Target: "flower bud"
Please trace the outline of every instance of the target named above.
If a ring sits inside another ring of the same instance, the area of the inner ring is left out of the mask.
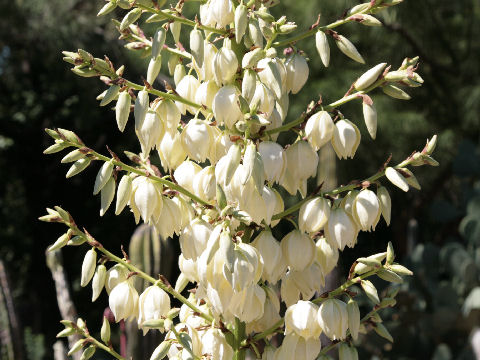
[[[365,64],[365,61],[356,48],[347,38],[341,35],[337,35],[335,39],[336,44],[340,51],[353,60],[363,64]]]
[[[87,360],[91,358],[94,354],[96,350],[96,346],[95,345],[91,345],[85,349],[82,354],[80,358],[80,360]]]
[[[379,201],[375,193],[370,190],[366,189],[363,190],[357,195],[353,204],[353,208],[352,210],[354,218],[361,230],[368,231],[375,230],[376,224],[378,223],[381,213]]]
[[[101,330],[101,339],[105,344],[109,344],[110,340],[111,332],[110,328],[110,324],[107,317],[105,316],[104,315]]]
[[[287,168],[280,183],[291,195],[295,195],[298,189],[303,197],[306,195],[306,183],[308,178],[316,175],[318,163],[318,155],[309,144],[308,142],[302,141],[297,141],[296,143],[286,149],[287,164]]]
[[[118,99],[118,95],[120,88],[120,86],[116,85],[111,85],[101,100],[100,105],[101,106],[105,106],[109,104],[112,101],[116,99]]]
[[[404,177],[408,184],[410,186],[418,190],[421,190],[421,186],[418,181],[416,177],[414,175],[410,170],[406,168],[401,168],[403,169],[398,170]]]
[[[203,105],[210,109],[213,105],[213,101],[215,97],[219,90],[219,88],[214,81],[206,81],[201,84],[197,90],[195,98],[195,102],[199,104]],[[204,115],[208,115],[205,110],[201,109],[201,110]]]
[[[195,100],[195,96],[197,91],[200,84],[198,80],[192,75],[187,75],[182,78],[176,87],[176,92],[177,90],[178,95],[192,102]],[[196,110],[196,107],[186,105],[177,101],[176,104],[180,112],[184,115],[188,110],[191,114],[195,114]]]
[[[316,34],[316,47],[321,59],[321,60],[325,67],[329,67],[330,55],[330,49],[327,37],[324,31],[318,31]]]
[[[175,66],[173,74],[174,82],[175,86],[179,86],[178,85],[182,79],[186,76],[186,71],[184,66],[182,66],[184,65],[180,63]]]
[[[158,56],[154,59],[150,59],[149,64],[147,70],[147,79],[146,79],[149,84],[153,84],[157,78],[160,72],[162,64],[162,56]]]
[[[175,21],[169,24],[169,28],[172,34],[175,44],[179,43],[179,40],[181,31],[182,23],[178,22],[179,21],[175,22]]]
[[[396,86],[389,84],[382,87],[382,91],[387,95],[394,98],[402,100],[410,100],[411,96],[403,90]]]
[[[149,105],[149,96],[147,91],[141,90],[143,91],[139,91],[135,102],[134,109],[135,127],[136,131],[139,131],[142,127],[146,115],[148,111]]]
[[[316,243],[316,258],[315,256],[316,261],[320,266],[325,277],[328,274],[335,268],[338,262],[339,256],[338,250],[336,246],[332,246],[325,238],[319,238]]]
[[[114,165],[112,159],[111,161],[105,162],[102,166],[97,174],[94,186],[93,195],[97,195],[100,191],[107,183],[111,177],[112,175]]]
[[[117,4],[112,2],[107,2],[100,10],[97,14],[97,16],[102,16],[108,14],[114,10],[117,6]]]
[[[109,296],[109,306],[113,313],[115,317],[116,323],[123,319],[126,319],[130,317],[137,317],[138,299],[138,293],[130,282],[131,281],[123,281],[114,287],[111,292]]]
[[[166,357],[168,353],[172,344],[172,342],[170,341],[162,341],[159,346],[155,349],[150,358],[150,360],[161,360]]]
[[[82,265],[81,278],[81,286],[84,287],[89,283],[93,276],[95,272],[97,256],[96,252],[94,248],[91,248],[86,254],[83,261]]]
[[[81,152],[80,149],[77,149],[70,152],[62,158],[61,163],[67,163],[74,162],[85,157],[84,153]]]
[[[284,64],[277,58],[273,59],[268,58],[264,58],[258,62],[258,68],[263,70],[258,73],[258,75],[262,83],[268,86],[268,87],[275,95],[277,99],[281,97],[284,92],[286,92],[287,71]]]
[[[175,170],[185,159],[187,155],[182,145],[181,137],[179,132],[175,130],[175,131],[172,135],[168,130],[164,135],[157,149],[163,168],[167,171],[171,170]]]
[[[207,166],[200,171],[193,181],[193,188],[195,195],[196,195],[203,200],[208,202],[213,200],[215,198],[216,192],[215,167],[211,166]]]
[[[151,320],[157,320],[162,318],[166,316],[170,310],[170,299],[167,293],[158,286],[153,285],[145,289],[143,293],[140,295],[138,305],[139,314],[138,315],[138,325],[141,329],[143,322]],[[149,328],[143,328],[144,335],[148,332]]]
[[[385,174],[389,181],[393,184],[398,187],[402,190],[406,192],[409,190],[409,186],[407,181],[400,172],[395,169],[391,167],[387,167],[385,171]]]
[[[210,235],[213,230],[213,226],[199,218],[195,218],[184,228],[180,237],[179,238],[180,246],[183,256],[187,259],[194,259],[198,258],[205,249]]]
[[[227,128],[231,129],[235,124],[239,120],[243,119],[243,115],[238,105],[238,92],[237,88],[233,85],[226,85],[221,88],[216,94],[213,99],[212,106],[212,110],[216,120],[218,124],[224,123]]]
[[[387,340],[391,342],[393,342],[393,338],[392,336],[387,329],[382,323],[376,323],[374,327],[375,332],[380,336]]]
[[[159,27],[159,28],[154,35],[152,41],[152,58],[155,59],[159,56],[163,48],[165,42],[166,36],[166,32],[164,28],[163,27]]]
[[[69,237],[68,234],[64,233],[66,234],[61,235],[53,244],[48,247],[48,251],[54,251],[59,249],[67,245],[69,241]]]
[[[237,71],[238,65],[238,61],[234,51],[225,47],[222,47],[215,56],[213,61],[214,77],[216,83],[219,86],[225,85],[230,83]]]
[[[343,208],[337,208],[332,210],[329,217],[328,222],[325,228],[325,235],[327,239],[332,245],[337,246],[339,250],[343,251],[346,246],[353,248],[356,244],[358,232],[357,226],[352,218]]]
[[[141,15],[142,11],[140,8],[134,8],[125,15],[120,24],[119,29],[121,31],[123,31],[136,21],[138,20]]]
[[[248,9],[243,3],[238,6],[237,7],[235,11],[234,21],[235,25],[235,37],[237,44],[239,44],[246,32],[247,27],[248,23]]]
[[[250,70],[253,71],[252,68],[256,67],[258,62],[265,57],[266,53],[265,52],[262,48],[256,48],[246,53],[242,59],[242,68],[246,70]],[[254,72],[253,73],[255,76],[255,80],[256,78],[256,73]]]
[[[190,45],[191,53],[196,63],[199,67],[203,67],[204,55],[204,40],[202,34],[202,32],[196,28],[194,28],[190,33]]]
[[[150,152],[156,145],[156,144],[160,143],[164,133],[164,127],[163,123],[155,111],[150,110],[147,114],[141,128],[137,130],[137,136],[141,145],[142,152],[146,157]]]
[[[357,195],[359,194],[359,191],[357,190],[352,190],[350,191],[349,191],[342,201],[341,204],[347,213],[348,214],[352,216],[352,218],[354,218],[353,213],[353,204]]]
[[[71,166],[66,174],[66,178],[69,178],[81,172],[88,167],[91,162],[90,158],[85,157],[77,161]]]
[[[274,94],[266,85],[261,82],[257,82],[254,94],[250,103],[250,109],[254,112],[262,112],[266,119],[271,116],[273,111],[275,107],[275,99]]]
[[[207,356],[213,360],[229,360],[234,358],[234,352],[232,348],[228,343],[223,332],[219,329],[213,328],[209,328],[203,335],[201,340],[202,344],[202,349],[201,353]]]
[[[315,245],[308,235],[302,233],[298,230],[293,230],[284,237],[281,242],[282,253],[287,265],[291,267],[294,270],[301,271],[311,265],[315,258]]]
[[[118,187],[115,214],[117,215],[121,213],[126,205],[130,199],[132,191],[132,178],[128,175],[124,175],[121,180]]]
[[[360,143],[361,137],[358,127],[347,119],[343,119],[336,122],[332,141],[332,145],[339,159],[353,158],[358,147]]]
[[[286,86],[287,90],[292,92],[293,94],[297,94],[301,90],[305,84],[308,78],[309,74],[309,68],[306,59],[302,56],[297,53],[289,58],[286,62],[285,65],[287,72]]]
[[[373,104],[374,103],[370,104],[364,101],[363,104],[363,113],[366,126],[369,133],[372,139],[376,139],[377,125],[377,112]]]
[[[195,161],[204,162],[208,155],[211,144],[214,140],[213,133],[208,124],[204,121],[197,119],[191,119],[182,132],[181,135],[182,144],[185,151],[190,158]]]
[[[105,265],[101,264],[96,269],[92,282],[92,302],[94,302],[99,296],[100,295],[105,283],[106,277],[106,273],[107,271]]]
[[[300,209],[298,218],[300,231],[310,233],[314,233],[322,229],[327,222],[329,218],[330,214],[330,206],[329,201],[321,197],[317,197],[307,201],[307,202],[302,205]]]
[[[392,283],[396,283],[400,284],[403,283],[403,279],[398,275],[394,272],[390,270],[386,269],[380,269],[377,274],[378,277],[384,280]]]
[[[212,0],[210,3],[209,10],[211,11],[211,15],[213,19],[217,24],[218,27],[222,28],[234,21],[234,14],[232,2],[229,0]]]
[[[380,302],[377,290],[373,284],[368,280],[361,280],[361,286],[365,292],[368,298],[376,304],[379,304]]]
[[[391,199],[387,189],[382,186],[378,188],[377,193],[378,198],[380,203],[381,212],[384,219],[388,226],[390,224],[391,216]]]
[[[122,91],[119,95],[118,100],[115,107],[117,124],[120,131],[123,132],[127,123],[130,111],[131,100],[131,96],[129,95],[128,91]]]
[[[264,38],[262,33],[260,27],[258,19],[252,17],[252,18],[249,19],[248,26],[248,39],[255,47],[259,48],[263,48],[264,42]],[[248,46],[249,49],[252,46]]]
[[[366,72],[356,81],[354,85],[355,89],[359,91],[364,90],[371,86],[380,76],[385,68],[387,64],[385,63],[381,63],[372,68]]]
[[[263,332],[271,328],[281,320],[279,313],[280,309],[280,302],[278,296],[274,290],[270,287],[264,287],[266,294],[266,299],[264,305],[264,312],[262,317],[248,324],[247,323],[246,331],[247,333],[254,332]],[[273,335],[272,333],[267,339]]]
[[[349,345],[345,343],[341,343],[339,346],[338,350],[339,356],[339,360],[358,360],[358,354],[356,348]]]
[[[333,136],[335,128],[335,125],[329,114],[325,111],[320,111],[309,118],[306,124],[305,128],[305,132],[308,140],[310,144],[313,148],[316,151],[331,140]]]
[[[316,305],[309,301],[298,301],[297,303],[287,308],[285,315],[285,335],[292,334],[292,333],[302,337],[305,339],[318,338],[322,331],[316,319],[318,308]]]
[[[277,143],[272,141],[265,141],[259,144],[258,148],[264,167],[264,173],[266,180],[270,183],[279,182],[285,171],[287,166],[286,156],[285,152],[281,146]]]
[[[337,299],[326,299],[320,306],[317,316],[317,320],[321,328],[327,337],[333,340],[342,340],[346,338],[348,326],[348,318],[347,305],[343,302]]]
[[[74,343],[74,344],[70,349],[68,353],[67,352],[67,356],[70,356],[75,353],[82,349],[83,347],[86,343],[85,339],[81,339]]]
[[[358,339],[358,334],[360,326],[360,313],[359,308],[357,302],[352,299],[350,299],[347,304],[348,322],[348,326],[353,339],[356,340]]]
[[[208,155],[209,160],[212,165],[216,164],[220,159],[227,154],[230,149],[234,144],[231,140],[230,137],[226,131],[220,131],[218,127],[211,127],[214,131],[214,135],[215,139],[214,143],[210,150],[209,157]]]

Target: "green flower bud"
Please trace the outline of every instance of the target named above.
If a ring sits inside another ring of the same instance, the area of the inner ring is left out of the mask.
[[[169,27],[171,32],[174,39],[175,44],[179,43],[180,34],[181,30],[182,23],[178,22],[173,22],[172,24],[171,22]]]
[[[398,275],[394,272],[386,269],[381,269],[377,274],[380,278],[386,281],[394,283],[403,283],[403,279]]]
[[[84,153],[81,152],[80,149],[75,149],[77,150],[74,150],[69,153],[62,158],[61,163],[68,163],[76,161],[85,157]]]
[[[150,360],[162,360],[167,354],[172,344],[172,342],[170,341],[164,341],[155,349],[150,358]]]
[[[380,336],[391,342],[393,342],[393,338],[389,332],[383,324],[379,323],[377,323],[374,328],[375,332]]]
[[[382,91],[387,95],[394,98],[402,100],[410,100],[411,96],[407,93],[398,87],[390,84],[387,85],[382,87]]]
[[[371,268],[378,268],[382,266],[381,262],[374,258],[367,258],[361,257],[363,258],[358,258],[356,261],[365,265]]]
[[[69,178],[81,172],[88,167],[91,161],[89,158],[85,157],[75,162],[69,169],[66,175],[66,178]]]
[[[395,255],[392,243],[389,240],[387,247],[387,251],[386,264],[392,264],[394,260],[395,256]]]
[[[128,175],[124,175],[121,180],[118,187],[116,205],[115,214],[117,215],[121,213],[127,204],[130,199],[132,191],[132,180],[130,176]]]
[[[357,302],[352,299],[350,299],[347,304],[348,322],[348,326],[353,339],[356,340],[358,339],[358,334],[360,326],[360,311]]]
[[[382,74],[387,64],[385,63],[381,63],[372,68],[366,72],[355,82],[354,86],[356,90],[360,91],[366,89],[372,85]]]
[[[112,101],[118,98],[118,95],[120,88],[118,85],[113,85],[109,87],[109,88],[105,93],[102,99],[101,98],[100,106],[104,106],[108,104]]]
[[[361,286],[370,300],[374,302],[375,304],[379,304],[380,302],[377,290],[373,284],[368,280],[361,280]]]
[[[75,67],[71,69],[72,72],[79,76],[84,77],[93,77],[101,75],[95,70],[85,67]]]
[[[46,154],[53,154],[59,152],[68,147],[68,145],[64,144],[65,143],[61,140],[56,140],[56,142],[52,145],[45,149],[43,153]]]
[[[55,241],[56,242],[48,247],[48,251],[54,251],[59,249],[67,245],[68,239],[69,241],[69,237],[66,233],[62,235]]]
[[[397,274],[410,276],[414,273],[407,268],[399,264],[393,264],[389,266],[389,269]]]
[[[103,6],[97,14],[97,16],[102,16],[106,15],[114,10],[117,6],[115,2],[113,1],[109,1]]]
[[[70,336],[75,334],[77,332],[72,328],[65,328],[65,329],[59,332],[56,336],[57,338]]]
[[[84,350],[80,358],[80,360],[87,360],[91,358],[94,354],[96,350],[96,348],[94,345],[90,345],[89,347]]]
[[[391,167],[387,167],[385,171],[385,174],[388,180],[393,184],[398,187],[402,190],[406,192],[409,190],[409,186],[406,180],[400,172],[395,169]]]
[[[435,149],[436,148],[437,140],[437,135],[434,135],[431,139],[427,141],[426,152],[429,155],[431,155]]]
[[[409,185],[418,190],[422,189],[421,188],[421,186],[418,181],[414,175],[410,170],[406,168],[401,168],[403,169],[396,170],[398,171],[403,175]]]
[[[110,341],[111,332],[110,328],[110,324],[107,318],[108,317],[103,316],[103,321],[101,329],[101,339],[104,343],[108,345]]]
[[[155,59],[160,55],[166,40],[166,32],[164,28],[160,27],[156,32],[153,37],[152,42],[152,49],[151,47],[152,55],[152,59]]]
[[[75,353],[82,349],[85,343],[85,341],[84,339],[80,339],[72,346],[67,354],[69,356],[70,356]]]
[[[140,8],[134,8],[125,15],[121,22],[119,27],[120,31],[123,31],[136,21],[138,20],[141,15],[142,11]]]
[[[92,302],[94,302],[99,296],[100,295],[105,283],[106,277],[106,273],[107,271],[105,265],[102,264],[97,267],[94,275],[92,281]]]
[[[67,243],[68,246],[78,246],[83,244],[86,242],[86,238],[82,236],[77,235],[70,239]]]

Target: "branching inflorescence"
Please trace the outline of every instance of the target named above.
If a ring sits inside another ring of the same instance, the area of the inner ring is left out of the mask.
[[[165,339],[152,354],[150,359],[244,359],[247,349],[261,359],[315,359],[338,345],[340,359],[358,359],[354,344],[360,334],[372,329],[389,341],[394,341],[378,315],[379,310],[396,305],[394,289],[380,297],[369,277],[377,276],[390,283],[402,283],[402,277],[412,272],[395,262],[391,243],[385,252],[355,260],[345,283],[332,291],[322,293],[325,277],[336,265],[342,249],[355,246],[359,231],[373,231],[382,216],[390,224],[391,201],[388,191],[380,182],[384,177],[404,191],[421,187],[409,167],[438,164],[431,156],[436,144],[436,135],[424,147],[393,167],[388,159],[373,176],[324,192],[321,187],[309,192],[306,181],[317,174],[318,150],[330,142],[339,159],[353,158],[362,138],[356,124],[345,118],[338,108],[350,101],[361,101],[366,129],[374,140],[377,133],[377,113],[369,93],[378,88],[393,98],[407,100],[411,97],[401,88],[421,86],[423,79],[416,73],[418,58],[407,59],[395,70],[385,62],[375,66],[358,78],[342,98],[330,104],[312,102],[296,120],[286,123],[290,95],[299,92],[309,78],[309,66],[304,54],[295,47],[297,41],[314,37],[321,61],[328,68],[332,41],[348,57],[362,64],[366,62],[351,42],[335,29],[350,21],[370,26],[382,25],[374,15],[402,1],[398,0],[373,0],[350,9],[341,19],[322,27],[319,21],[303,32],[283,16],[277,19],[268,11],[280,1],[230,0],[182,1],[168,8],[162,0],[109,0],[98,13],[104,16],[118,7],[127,11],[121,22],[114,21],[127,48],[151,59],[142,85],[123,77],[124,66],[116,68],[108,58],[97,58],[86,51],[64,52],[64,60],[73,65],[72,71],[79,76],[100,78],[108,87],[98,98],[101,107],[115,103],[115,117],[120,132],[125,130],[133,108],[134,128],[142,149],[139,154],[125,151],[129,164],[109,149],[109,157],[86,146],[74,132],[63,129],[45,130],[56,142],[44,152],[49,155],[69,148],[61,163],[71,163],[67,178],[77,175],[94,162],[102,163],[94,183],[94,195],[100,194],[102,217],[116,197],[115,214],[119,214],[128,206],[137,223],[141,220],[151,225],[162,238],[178,236],[182,253],[179,258],[180,275],[173,288],[163,276],[153,277],[131,262],[125,252],[121,258],[104,248],[87,230],[78,227],[70,213],[57,206],[40,220],[63,223],[68,229],[49,249],[86,244],[89,248],[82,265],[81,286],[92,284],[92,302],[105,288],[116,322],[125,319],[137,320],[139,329],[167,331]],[[83,349],[84,360],[100,348],[119,360],[125,358],[112,348],[109,323],[105,319],[99,340],[92,337],[83,321],[64,321],[59,336],[82,335],[69,354]],[[362,318],[351,286],[358,285],[374,304],[373,309]],[[295,228],[278,242],[270,232],[282,219],[290,221]],[[157,83],[163,58],[168,56],[168,70],[175,85]],[[303,199],[286,210],[279,186],[294,197],[299,191]],[[298,137],[285,148],[276,142],[279,132],[293,131]],[[157,23],[155,34],[148,38],[137,23]],[[188,52],[178,40],[182,28],[190,27]],[[192,20],[183,16],[183,7],[199,7],[199,15]],[[268,340],[278,332],[286,335],[276,350]],[[132,281],[138,276],[152,285],[144,289],[136,289]],[[157,151],[164,173],[149,160]],[[183,303],[181,309],[171,308],[170,295]],[[320,333],[333,341],[321,350]],[[280,301],[285,303],[287,311],[280,313]],[[182,293],[188,288],[194,288],[186,298]]]

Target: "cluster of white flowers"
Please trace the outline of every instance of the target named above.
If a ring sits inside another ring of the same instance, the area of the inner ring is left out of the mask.
[[[352,100],[361,98],[366,129],[374,140],[377,133],[377,113],[368,92],[380,86],[391,97],[405,99],[409,96],[396,85],[419,86],[424,81],[414,71],[418,59],[406,59],[396,72],[382,63],[365,72],[342,99],[330,105],[313,104],[296,122],[284,124],[288,112],[290,95],[300,92],[309,77],[309,66],[304,53],[290,46],[281,54],[275,49],[314,34],[320,58],[326,67],[330,61],[329,35],[343,53],[357,62],[365,62],[351,41],[331,29],[352,20],[371,26],[380,24],[371,14],[401,2],[397,0],[367,2],[351,9],[344,21],[320,28],[317,24],[301,36],[286,42],[274,42],[278,37],[292,32],[297,26],[282,17],[276,20],[268,11],[276,2],[253,1],[209,0],[200,6],[200,18],[195,22],[181,17],[182,1],[174,9],[160,10],[149,1],[110,0],[100,12],[105,15],[117,6],[130,9],[119,25],[122,36],[151,55],[144,87],[123,79],[123,69],[115,70],[108,60],[95,59],[84,51],[65,53],[67,61],[75,64],[74,72],[83,76],[101,75],[110,87],[99,97],[102,107],[116,100],[115,113],[119,131],[125,131],[133,102],[134,129],[140,143],[141,154],[129,157],[139,165],[135,168],[125,165],[117,157],[103,158],[84,146],[74,134],[64,130],[52,135],[58,140],[46,153],[53,153],[73,144],[78,148],[63,158],[64,163],[74,162],[66,177],[74,176],[89,165],[91,158],[105,161],[95,180],[94,193],[102,195],[100,215],[104,215],[117,193],[115,213],[119,215],[128,205],[137,223],[141,220],[153,226],[162,238],[178,237],[181,251],[178,262],[181,273],[173,289],[159,279],[139,295],[133,281],[140,271],[124,259],[114,258],[91,240],[86,239],[93,248],[86,254],[82,269],[81,285],[86,286],[92,280],[92,301],[96,300],[104,287],[109,296],[109,304],[117,322],[124,319],[136,319],[144,333],[153,328],[168,331],[163,342],[152,355],[151,359],[211,359],[228,360],[251,346],[262,359],[315,359],[321,350],[320,333],[343,344],[338,348],[341,360],[358,358],[353,345],[362,327],[358,305],[346,290],[351,284],[313,300],[324,288],[325,278],[337,265],[340,251],[356,245],[359,231],[373,231],[382,216],[390,224],[391,201],[388,191],[377,182],[383,175],[404,191],[419,186],[407,165],[435,164],[431,155],[435,142],[433,138],[424,150],[395,167],[386,167],[369,179],[327,192],[308,192],[308,180],[317,175],[319,149],[330,143],[339,159],[353,158],[361,140],[359,128],[334,108]],[[363,278],[374,274],[390,282],[398,282],[399,275],[410,274],[405,268],[393,263],[393,255],[389,252],[358,259],[350,277],[356,275],[368,297],[380,305],[380,300],[373,284]],[[176,87],[164,93],[154,89],[165,52],[170,54],[168,65]],[[149,41],[134,23],[143,13],[151,13],[147,22],[164,22]],[[277,349],[267,345],[262,356],[251,339],[265,339],[284,328],[285,338]],[[275,238],[271,230],[286,216],[296,227],[281,239]],[[277,142],[278,133],[298,126],[299,137],[285,147]],[[192,25],[187,52],[179,42],[181,24]],[[304,199],[293,207],[286,210],[281,193],[298,194]],[[107,259],[120,262],[107,270],[103,262],[97,266],[97,251],[102,251]],[[168,292],[184,303],[179,311],[172,309]],[[72,243],[71,236],[65,236],[52,245],[53,249]],[[166,177],[152,163],[154,149],[158,155]],[[187,299],[179,295],[191,283],[196,288]],[[168,29],[177,48],[168,47]],[[387,337],[385,328],[378,326],[374,329]],[[126,171],[116,187],[116,179],[121,171]],[[297,222],[290,215],[299,209]],[[382,304],[391,306],[394,296]],[[285,303],[287,310],[282,315],[281,302]],[[58,208],[47,216],[56,216]],[[178,314],[179,323],[172,321]]]

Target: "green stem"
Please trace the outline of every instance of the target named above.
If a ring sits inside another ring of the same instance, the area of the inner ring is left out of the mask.
[[[87,336],[86,339],[88,341],[96,346],[96,347],[101,349],[107,352],[111,355],[117,359],[122,360],[126,360],[126,359],[111,348],[107,346],[101,342],[91,336]]]
[[[377,273],[379,269],[374,269],[347,281],[336,289],[332,291],[328,292],[328,295],[323,297],[315,298],[317,299],[312,300],[312,302],[317,304],[321,303],[326,300],[329,299],[336,297],[342,294],[351,286],[355,284],[360,282],[360,281],[373,275]]]
[[[162,280],[158,280],[147,274],[129,262],[115,255],[106,249],[101,245],[98,242],[92,241],[92,239],[83,232],[78,229],[78,227],[74,229],[77,235],[85,237],[90,245],[94,246],[97,250],[101,252],[109,259],[123,265],[137,276],[159,287],[170,294],[193,310],[197,314],[209,322],[213,322],[214,321],[213,317],[205,313],[199,308],[178,292],[169,285],[166,285]]]
[[[245,350],[246,349],[242,348],[242,344],[246,336],[245,330],[246,324],[236,317],[235,318],[235,324],[233,333],[234,337],[234,351],[235,351],[233,360],[245,360]]]
[[[257,342],[277,332],[282,327],[284,323],[284,319],[280,319],[282,320],[277,321],[273,326],[263,332],[256,335],[248,341],[247,340],[243,340],[241,344],[242,347],[245,347],[249,345],[247,344]]]
[[[149,173],[148,178],[164,185],[187,196],[198,203],[204,205],[209,205],[208,203],[198,197],[181,186],[163,178],[154,175]],[[134,173],[143,176],[147,176],[144,170],[130,166],[120,161],[115,159],[111,159],[95,151],[90,149],[92,151],[88,152],[98,159],[107,162],[112,161],[114,165],[119,166],[122,170]],[[71,143],[69,145],[79,148],[83,148],[84,146],[79,144]]]
[[[309,37],[315,34],[319,31],[323,31],[332,29],[344,24],[354,21],[346,17],[346,19],[338,20],[328,25],[319,27],[319,26],[313,28],[305,31],[299,34],[287,39],[273,43],[273,46],[278,47],[282,47]],[[367,13],[371,12],[372,9],[367,9],[365,10],[351,15],[348,17],[355,15]]]

